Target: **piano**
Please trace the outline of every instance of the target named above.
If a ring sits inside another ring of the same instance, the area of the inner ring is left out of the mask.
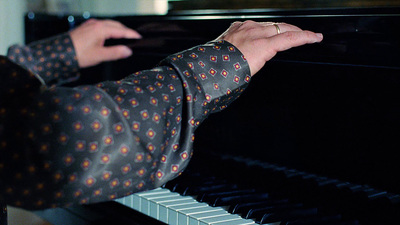
[[[151,68],[168,55],[214,39],[233,22],[247,20],[285,22],[310,30],[324,33],[323,43],[299,47],[280,53],[259,72],[241,98],[221,113],[212,115],[197,129],[194,156],[188,168],[181,176],[158,189],[133,195],[114,201],[72,208],[44,210],[35,212],[54,224],[202,224],[339,225],[377,225],[400,224],[400,157],[398,153],[400,146],[400,29],[400,8],[385,8],[270,10],[220,10],[210,11],[204,10],[177,12],[162,16],[118,16],[113,18],[142,33],[144,39],[140,41],[115,40],[107,44],[124,43],[133,49],[134,55],[127,59],[107,63],[84,70],[82,78],[78,84],[91,83],[106,79],[119,79],[135,71]],[[28,43],[72,28],[86,19],[80,16],[54,16],[29,13],[26,18],[26,39]],[[84,75],[91,73],[101,74],[96,76]]]

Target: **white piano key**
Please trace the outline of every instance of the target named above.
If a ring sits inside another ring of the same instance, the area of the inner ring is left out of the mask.
[[[198,203],[193,197],[187,196],[182,196],[177,193],[169,191],[168,189],[159,188],[152,190],[134,194],[123,198],[117,199],[115,201],[145,214],[165,223],[176,225],[235,225],[248,225],[255,224],[254,221],[243,219],[236,215],[232,215],[226,212],[226,210],[220,207],[212,207],[205,203]]]
[[[181,196],[177,193],[171,193],[164,193],[153,195],[141,196],[141,212],[147,215],[150,215],[151,207],[152,209],[153,210],[158,208],[153,206],[152,207],[153,202],[163,201],[170,200],[179,200]]]
[[[173,205],[168,206],[168,224],[178,224],[178,215],[179,211],[186,209],[194,208],[198,207],[200,203],[193,199],[193,201],[191,202],[181,204]]]
[[[135,193],[135,195],[140,196],[152,195],[160,193],[171,193],[171,191],[167,189],[161,188],[157,188],[155,189],[146,191]]]
[[[157,204],[159,215],[159,220],[165,223],[168,223],[168,206],[178,205],[186,203],[192,203],[196,201],[192,198],[187,196],[178,196],[182,199],[169,199],[171,200],[158,201]],[[182,198],[183,197],[187,197],[186,198]]]
[[[148,196],[142,196],[141,198],[148,201],[152,201],[156,202],[161,201],[165,201],[167,200],[179,198],[182,199],[183,196],[182,196],[177,193],[176,193],[170,192],[172,193],[166,193],[154,195]]]
[[[222,222],[218,222],[211,225],[255,225],[257,224],[253,221],[248,219],[240,219],[242,220],[226,221]]]
[[[227,215],[226,215],[214,217],[202,219],[200,220],[199,225],[210,225],[215,224],[219,222],[225,222],[229,221],[240,220],[241,218],[240,216],[236,215],[229,214]]]
[[[208,204],[204,203],[198,203],[203,205],[200,206],[195,208],[187,209],[180,210],[178,213],[178,225],[185,225],[189,224],[189,215],[196,214],[196,213],[209,212],[220,210],[222,208],[216,207],[210,207]]]
[[[127,196],[121,199],[122,201],[123,199],[123,204],[126,205],[132,205],[132,201],[133,197],[134,196],[130,195],[128,196]]]
[[[178,196],[172,196],[168,198],[163,198],[150,200],[149,205],[150,203],[150,214],[153,216],[157,216],[155,217],[159,220],[166,218],[168,218],[166,210],[160,209],[160,204],[163,202],[179,202],[175,204],[177,204],[182,200],[180,195]]]
[[[113,200],[115,201],[130,208],[132,208],[139,211],[140,207],[138,203],[139,203],[139,199],[134,199],[139,197],[135,196],[136,195],[130,195],[125,197],[120,198]]]
[[[142,196],[141,199],[148,201],[156,201],[168,199],[173,199],[181,197],[178,193],[174,193],[172,192],[170,193],[162,193],[154,195],[146,196]]]
[[[167,189],[158,188],[153,190],[137,193],[132,195],[117,199],[115,201],[120,203],[126,206],[134,209],[138,211],[141,211],[141,197],[139,196],[157,195],[163,193],[172,193]]]
[[[144,195],[138,195],[140,198],[145,199],[152,199],[165,197],[170,196],[175,196],[179,195],[178,193],[170,192],[166,192],[164,193],[159,193]]]
[[[169,224],[178,224],[179,222],[178,223],[179,212],[183,210],[193,209],[203,207],[210,207],[205,203],[200,203],[196,201],[195,202],[186,204],[178,205],[174,206],[170,206],[168,209],[168,218]]]
[[[141,208],[141,199],[140,197],[136,195],[132,195],[132,203],[131,207],[136,210],[138,211],[142,211],[140,210]]]
[[[180,199],[180,195],[175,196],[173,195],[169,195],[171,196],[166,196],[158,198],[153,198],[147,199],[149,202],[149,210],[150,216],[159,220],[160,216],[159,215],[159,207],[158,202],[164,200],[175,200]]]
[[[128,204],[125,204],[125,198],[117,198],[119,199],[115,199],[113,200],[121,204],[126,205]]]
[[[220,210],[209,212],[205,212],[189,215],[189,225],[200,225],[200,220],[202,220],[208,218],[220,216],[226,215],[230,215],[225,210],[221,208]]]

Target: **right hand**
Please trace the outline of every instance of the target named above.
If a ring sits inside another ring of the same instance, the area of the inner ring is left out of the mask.
[[[127,27],[117,21],[111,20],[102,20],[90,19],[70,32],[70,35],[75,48],[79,66],[82,68],[93,66],[105,61],[116,60],[128,57],[133,53],[128,47],[123,45],[106,47],[104,45],[105,39],[116,38],[127,38],[138,39],[142,36],[137,32]]]
[[[273,22],[262,22],[247,21],[243,22],[235,22],[216,40],[225,40],[234,45],[240,50],[247,60],[250,67],[251,74],[252,76],[258,72],[265,64],[268,61],[275,56],[278,52],[287,50],[293,47],[301,46],[301,45],[314,43],[322,41],[323,37],[322,34],[309,31],[304,31],[297,27],[289,24],[281,23],[276,23],[280,29],[280,34],[277,33],[277,29]]]

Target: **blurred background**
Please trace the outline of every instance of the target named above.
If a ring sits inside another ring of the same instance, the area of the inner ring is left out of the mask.
[[[28,13],[42,13],[60,15],[85,15],[85,17],[96,16],[132,15],[162,15],[168,12],[168,0],[103,0],[0,0],[0,54],[4,55],[11,44],[24,44],[24,16]]]

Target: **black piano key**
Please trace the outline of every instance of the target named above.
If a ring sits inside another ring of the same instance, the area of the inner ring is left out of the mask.
[[[395,205],[400,206],[400,195],[398,194],[388,194],[382,199],[379,200],[386,201],[388,202],[388,204],[395,206]]]
[[[289,203],[287,204],[282,204],[258,208],[253,209],[249,210],[247,214],[246,215],[242,215],[243,218],[248,219],[254,219],[257,221],[261,221],[262,218],[265,214],[270,213],[292,209],[296,209],[304,207],[302,203]]]
[[[201,179],[195,180],[189,180],[185,182],[178,183],[175,188],[174,191],[179,193],[183,195],[191,189],[198,187],[204,187],[217,185],[222,184],[226,184],[226,181],[220,180],[214,178],[210,178],[210,180],[199,180]]]
[[[197,200],[200,202],[206,202],[208,203],[215,202],[216,199],[222,197],[233,196],[237,196],[237,195],[253,193],[256,190],[252,189],[240,189],[236,190],[232,190],[230,191],[218,192],[206,193],[199,195],[198,194]]]
[[[361,224],[357,221],[359,220],[352,220],[348,221],[338,222],[337,223],[335,222],[327,224],[328,225],[357,225]]]
[[[290,201],[287,199],[269,199],[267,200],[259,201],[244,203],[239,203],[231,206],[227,211],[233,214],[246,214],[246,216],[248,212],[253,209],[266,207],[276,205],[282,204],[286,204]]]
[[[217,183],[202,185],[201,186],[189,187],[181,194],[184,195],[198,195],[202,193],[207,193],[221,191],[226,190],[224,191],[230,190],[234,190],[238,188],[239,187],[235,184],[232,184],[224,182],[220,182],[222,183]]]
[[[320,191],[331,185],[340,183],[340,180],[332,179],[325,177],[318,176],[314,174],[310,174],[302,172],[298,172],[287,176],[290,187],[295,186],[298,192],[290,193],[292,197],[294,197],[300,200],[306,200],[310,202],[319,202],[319,197],[322,192]],[[300,195],[297,193],[303,193]]]
[[[347,185],[340,187],[344,193],[345,191],[346,193],[346,194],[351,196],[355,193],[362,190],[364,188],[363,185],[353,184],[349,184],[351,185]]]
[[[198,198],[208,192],[220,192],[229,193],[233,190],[252,189],[256,186],[256,191],[269,193],[271,198],[280,199],[290,199],[290,202],[299,202],[308,207],[317,207],[325,212],[339,213],[349,219],[364,216],[365,209],[371,207],[372,201],[379,202],[377,205],[383,205],[383,203],[397,204],[396,197],[392,203],[392,196],[384,192],[380,192],[365,185],[358,185],[333,179],[282,167],[266,163],[259,164],[255,163],[246,164],[246,159],[231,157],[229,161],[233,165],[227,165],[228,171],[232,171],[240,173],[240,183],[237,175],[234,179],[223,171],[208,170],[204,173],[204,170],[199,170],[198,167],[191,168],[191,173],[205,174],[198,176],[187,176],[189,181],[183,182],[178,182],[177,186],[181,188],[179,192],[185,195],[193,195]],[[229,206],[229,212],[235,211],[237,214],[246,216],[248,211],[255,209],[250,209],[245,213],[237,213],[238,209],[242,209],[243,204],[248,204],[253,203],[253,200],[243,200],[240,194],[230,195],[213,199],[218,203],[208,201],[210,205]],[[379,218],[379,215],[387,215],[385,207],[377,207],[372,209],[375,213],[374,218]],[[250,171],[257,171],[256,175],[246,176]],[[233,187],[221,185],[225,182],[234,185],[234,189]],[[263,177],[266,182],[259,183],[259,177]],[[355,208],[365,202],[369,204],[359,208]],[[210,164],[220,163],[221,160],[216,160]],[[392,217],[383,220],[386,222],[392,220]],[[235,160],[240,160],[239,164],[234,164]],[[237,200],[242,203],[234,202]]]
[[[377,196],[372,196],[370,195],[369,197],[374,203],[375,204],[382,206],[390,206],[399,205],[400,203],[400,195],[397,195],[389,193],[387,193]]]
[[[282,222],[280,225],[328,225],[341,222],[342,220],[342,216],[340,215],[333,215],[329,216],[323,215],[318,215],[308,218],[303,218],[295,220]]]
[[[336,179],[332,179],[325,177],[320,177],[316,176],[312,177],[306,176],[302,178],[304,178],[304,186],[308,192],[311,192],[318,191],[328,185],[341,183],[340,182],[340,181]]]
[[[217,178],[213,176],[210,176],[206,178],[203,176],[188,176],[184,179],[166,183],[166,188],[170,189],[170,190],[175,192],[182,193],[186,190],[186,188],[195,186],[200,185],[206,182],[212,182],[213,180],[217,180]]]
[[[267,193],[254,193],[250,194],[241,194],[233,196],[223,196],[216,198],[214,202],[209,205],[216,207],[217,206],[228,206],[243,202],[249,202],[259,200],[265,200],[269,198],[269,194]]]
[[[187,172],[182,175],[164,184],[164,187],[172,191],[174,191],[176,187],[179,183],[183,183],[188,181],[186,180],[191,180],[189,181],[196,180],[203,180],[204,176],[201,173],[188,170]],[[212,178],[213,177],[209,178],[212,179]]]
[[[294,220],[300,218],[304,218],[313,216],[317,215],[319,209],[315,208],[297,208],[299,209],[285,210],[270,213],[264,214],[260,221],[260,224],[264,224],[277,222]]]
[[[341,221],[325,222],[310,223],[306,223],[292,224],[295,225],[359,225],[359,222],[355,220],[353,221]],[[283,223],[279,224],[282,225],[282,224]],[[291,223],[290,225],[292,225]]]
[[[388,215],[393,215],[392,218],[388,218],[388,220],[396,221],[400,221],[400,210],[400,195],[392,194],[388,193],[383,195],[376,198],[371,199],[371,206],[372,204],[371,210],[377,211],[378,208],[379,210],[382,215],[378,217],[388,217]]]
[[[371,188],[367,188],[363,190],[362,190],[355,194],[355,198],[359,198],[361,200],[367,201],[371,201],[371,200],[380,198],[385,196],[388,193],[385,191],[378,190]]]

